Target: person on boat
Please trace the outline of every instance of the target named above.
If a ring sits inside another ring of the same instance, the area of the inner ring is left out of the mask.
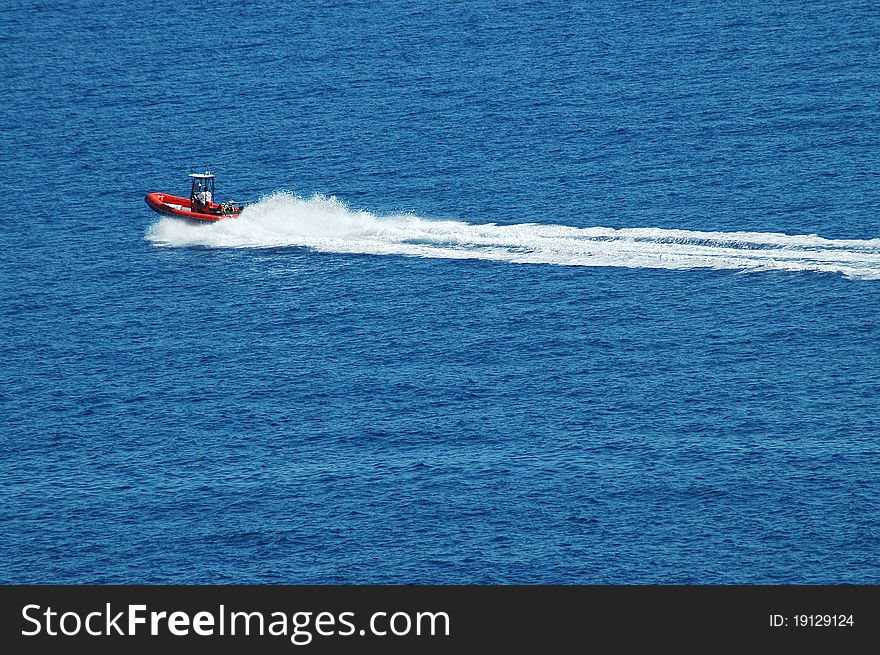
[[[191,194],[191,207],[193,211],[198,211],[202,207],[199,207],[199,195],[202,190],[201,181],[197,181],[193,184],[193,188]]]
[[[212,201],[212,196],[209,190],[203,190],[196,196],[200,204],[204,207],[208,207]]]
[[[192,209],[195,211],[202,211],[208,208],[212,200],[212,196],[209,190],[202,188],[201,184],[197,184],[193,191],[192,202]]]

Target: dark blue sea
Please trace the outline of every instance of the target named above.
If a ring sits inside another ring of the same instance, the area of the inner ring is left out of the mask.
[[[874,1],[498,2],[476,1],[126,2],[11,0],[0,14],[0,186],[4,200],[0,257],[0,583],[880,583],[880,6]],[[219,199],[252,201],[240,218],[200,226],[158,216],[142,200],[149,191],[188,195],[188,172],[214,171]]]

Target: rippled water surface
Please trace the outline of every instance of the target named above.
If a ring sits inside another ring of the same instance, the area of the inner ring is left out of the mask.
[[[880,174],[880,11],[873,2],[497,3],[493,2],[101,3],[15,2],[0,15],[0,182],[6,198],[0,276],[0,582],[81,583],[879,583],[880,478]],[[151,213],[142,198],[149,191],[186,194],[188,171],[209,167],[217,174],[219,198],[252,201],[239,219],[194,226]]]

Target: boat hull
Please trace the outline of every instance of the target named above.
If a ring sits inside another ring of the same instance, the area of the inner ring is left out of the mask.
[[[155,192],[145,195],[145,202],[152,210],[162,215],[175,217],[201,223],[210,223],[225,219],[238,217],[241,212],[223,212],[220,205],[212,203],[208,211],[193,211],[190,199],[169,194]]]

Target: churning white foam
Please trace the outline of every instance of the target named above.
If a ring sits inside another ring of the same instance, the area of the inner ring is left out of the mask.
[[[652,228],[617,229],[601,227],[584,228],[530,223],[508,225],[480,224],[449,220],[430,220],[407,214],[382,216],[362,211],[353,211],[336,198],[318,195],[307,199],[284,192],[273,194],[246,208],[239,218],[208,224],[193,224],[165,217],[150,227],[145,238],[157,245],[176,247],[197,246],[219,248],[303,247],[325,252],[420,256],[433,258],[484,259],[517,263],[681,269],[777,270],[831,272],[858,279],[880,279],[880,239],[860,240],[832,240],[813,235],[792,235],[751,232],[709,232]]]

